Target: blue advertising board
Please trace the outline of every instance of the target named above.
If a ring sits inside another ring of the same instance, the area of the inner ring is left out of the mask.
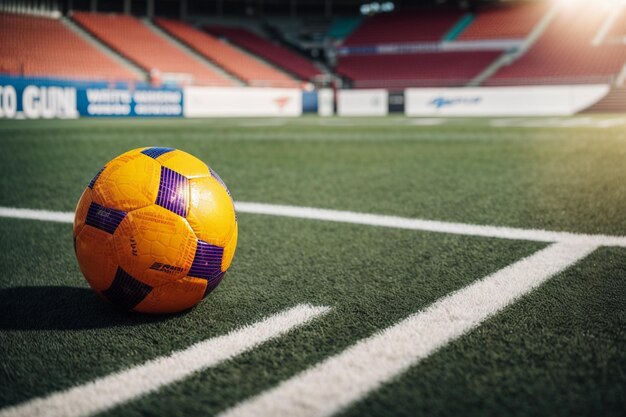
[[[156,88],[144,83],[129,84],[125,83],[91,82],[72,81],[57,79],[12,77],[0,76],[0,118],[62,118],[97,117],[183,117],[183,92],[180,88],[164,87]]]

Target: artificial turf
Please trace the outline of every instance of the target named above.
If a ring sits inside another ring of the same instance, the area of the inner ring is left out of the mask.
[[[105,413],[109,415],[208,416],[262,391],[415,312],[447,294],[535,252],[546,244],[439,234],[245,214],[240,214],[240,240],[233,265],[219,288],[195,309],[179,315],[156,317],[130,315],[112,309],[88,289],[74,258],[70,225],[0,218],[0,358],[0,408],[68,387],[191,345],[300,303],[332,306],[333,310],[323,318],[223,364]],[[105,162],[128,149],[156,145],[182,148],[209,163],[227,183],[236,200],[328,208],[462,222],[621,235],[626,235],[626,135],[623,129],[494,128],[480,121],[459,121],[435,127],[412,126],[403,119],[383,119],[379,122],[344,119],[328,124],[323,119],[306,118],[274,124],[264,120],[104,120],[1,122],[0,132],[0,206],[72,211],[84,187]],[[618,414],[626,408],[626,324],[625,249],[607,248],[598,251],[374,393],[346,410],[345,415],[529,415]]]

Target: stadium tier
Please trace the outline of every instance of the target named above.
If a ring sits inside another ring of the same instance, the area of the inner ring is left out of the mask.
[[[419,86],[463,86],[479,74],[501,54],[496,51],[481,51],[477,52],[418,53],[420,54],[348,56],[340,58],[337,72],[352,80],[354,88],[370,88],[374,87],[396,89]]]
[[[518,59],[511,64],[503,67],[487,81],[486,85],[562,84],[583,83],[606,83],[619,73],[626,61],[626,44],[594,44],[594,39],[612,11],[593,3],[579,2],[563,5],[538,41]]]
[[[607,41],[620,41],[624,42],[626,39],[626,5],[622,6],[622,7],[618,16],[613,23],[609,32],[607,36]]]
[[[367,19],[345,40],[344,45],[348,46],[404,43],[430,41],[440,41],[450,31],[463,15],[463,13],[454,11],[447,12],[431,11],[403,11],[393,13],[376,15]]]
[[[233,85],[232,81],[214,70],[207,64],[202,62],[152,30],[145,24],[136,18],[128,15],[75,12],[71,18],[101,41],[137,65],[150,73],[159,72],[165,77],[169,74],[174,77],[189,78],[186,82],[198,84],[225,86]]]
[[[200,54],[251,86],[276,87],[297,87],[300,83],[281,71],[218,39],[183,22],[174,20],[157,18],[154,23]]]
[[[259,56],[271,63],[303,80],[308,81],[322,73],[309,61],[296,53],[291,51],[285,47],[267,40],[256,34],[244,29],[231,27],[217,26],[211,26],[204,28],[211,34],[222,37],[254,54]]]
[[[519,6],[510,6],[496,7],[492,6],[482,9],[477,13],[472,21],[462,32],[457,38],[457,40],[512,39],[522,39],[527,36],[544,15],[547,9],[547,5],[544,1],[535,3],[525,4]]]
[[[88,42],[73,32],[58,19],[5,13],[0,13],[0,73],[15,75],[103,80],[137,80],[141,76],[130,71],[110,57],[104,54]]]

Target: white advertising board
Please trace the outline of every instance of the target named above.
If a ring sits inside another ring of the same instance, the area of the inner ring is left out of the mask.
[[[321,116],[332,116],[334,113],[334,93],[332,89],[328,88],[323,88],[318,91],[318,114]]]
[[[337,93],[337,113],[341,116],[384,116],[388,114],[388,91],[383,89],[365,89],[363,90],[339,90]]]
[[[233,88],[217,87],[186,87],[184,90],[183,113],[185,117],[251,117],[286,116],[300,116],[302,112],[302,93],[299,89],[238,87]]]
[[[494,87],[425,89],[413,88],[405,90],[405,113],[409,116],[567,116],[572,115],[592,105],[605,96],[610,90],[609,85],[569,85],[567,86],[534,86],[512,87]]]

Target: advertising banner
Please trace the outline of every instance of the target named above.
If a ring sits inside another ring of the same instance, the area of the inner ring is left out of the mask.
[[[139,88],[135,89],[113,88],[96,88],[81,89],[78,93],[78,109],[81,116],[99,117],[122,116],[145,117],[182,117],[183,103],[183,94],[181,89],[153,89]]]
[[[300,89],[278,88],[265,88],[243,87],[228,88],[224,87],[185,87],[184,92],[184,117],[265,117],[274,116],[293,117],[302,115],[302,93]]]
[[[59,118],[68,119],[86,116],[91,117],[127,116],[148,117],[182,116],[183,100],[182,90],[174,88],[153,88],[146,84],[129,85],[125,83],[87,82],[40,78],[0,77],[0,118],[44,119]]]
[[[334,113],[334,93],[332,89],[328,88],[323,88],[318,91],[318,114],[321,116],[332,116]]]
[[[388,114],[388,91],[383,89],[364,89],[362,90],[339,90],[337,93],[337,113],[341,116],[384,116]]]
[[[30,119],[43,118],[60,118],[69,119],[78,117],[77,104],[77,88],[68,82],[57,82],[46,80],[17,78],[11,77],[0,77],[0,118],[26,118]]]
[[[608,85],[568,85],[564,86],[539,86],[505,87],[451,88],[413,88],[405,90],[405,114],[409,116],[567,116],[575,114],[594,104],[608,93],[610,89]]]

